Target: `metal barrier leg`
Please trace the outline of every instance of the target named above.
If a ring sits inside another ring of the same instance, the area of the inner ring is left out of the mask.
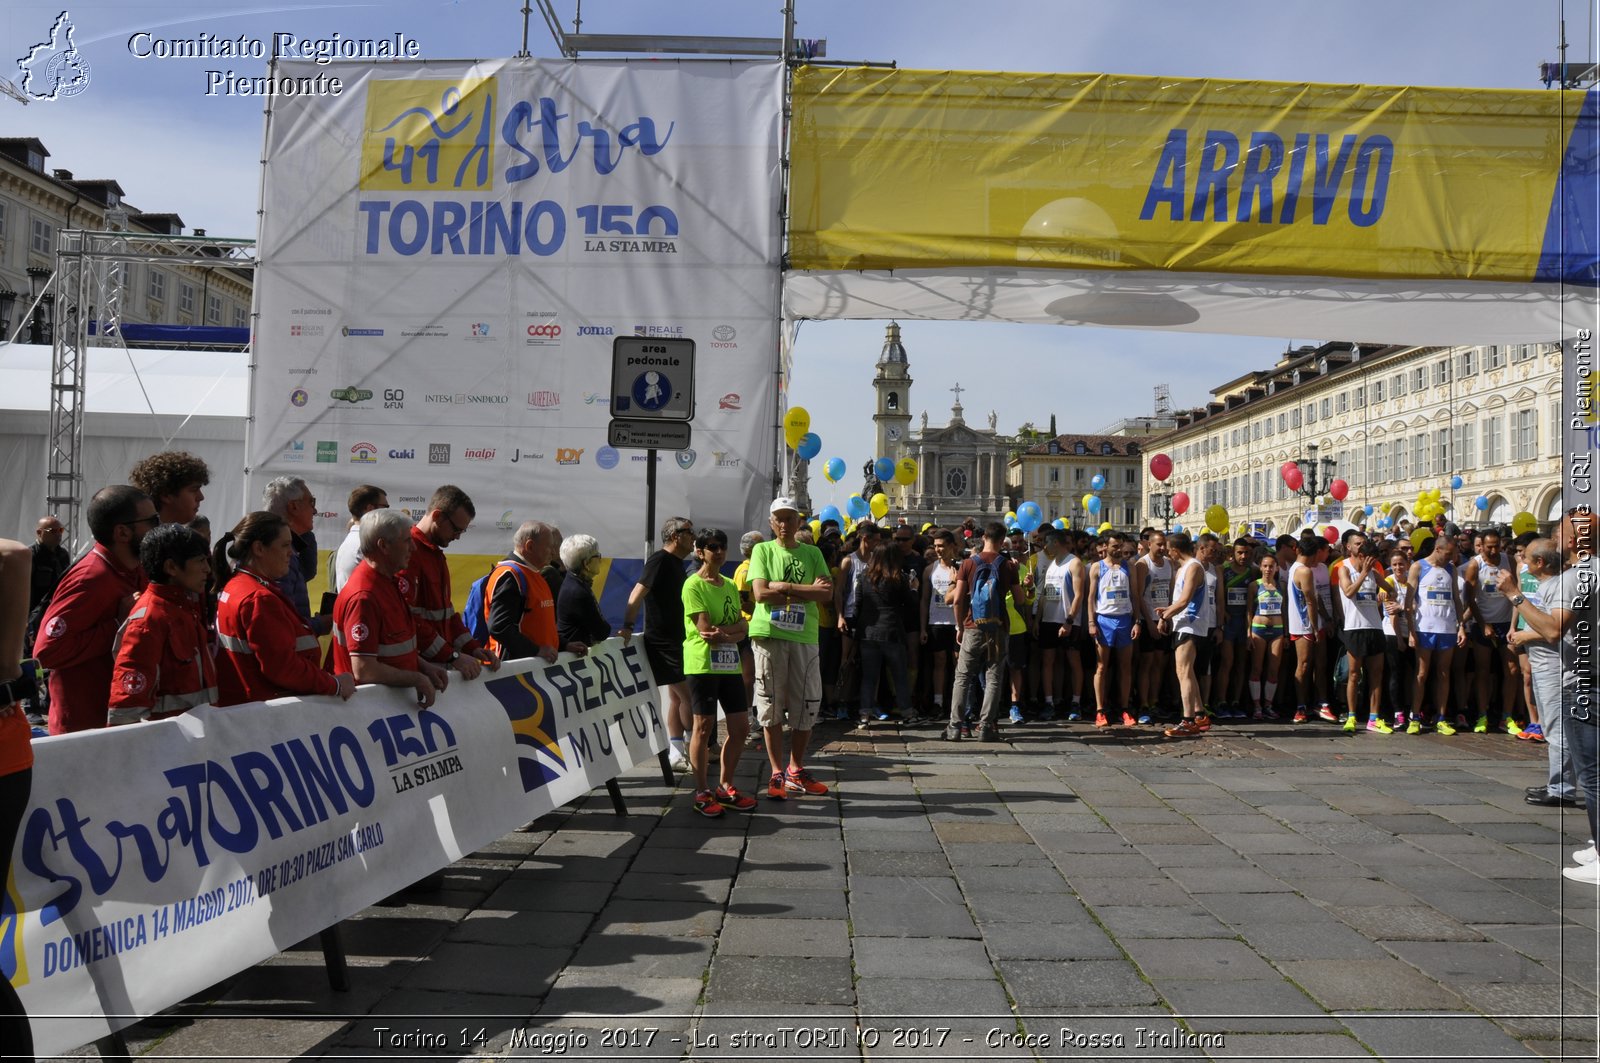
[[[663,780],[663,784],[669,787],[675,786],[676,778],[670,762],[668,750],[662,750],[658,755],[658,759],[660,764]]]
[[[624,817],[629,814],[616,778],[606,781],[605,787],[611,798],[615,813],[620,817]]]
[[[320,941],[324,957],[327,975],[332,989],[339,992],[349,991],[350,985],[345,952],[340,931],[340,924],[336,924],[320,932]]]
[[[106,1060],[131,1061],[132,1057],[124,1036],[119,1030],[96,1040],[94,1044],[101,1059]]]

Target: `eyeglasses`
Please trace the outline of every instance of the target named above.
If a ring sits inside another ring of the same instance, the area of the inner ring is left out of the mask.
[[[681,529],[674,533],[674,538],[686,536],[693,537],[695,533],[691,527],[686,529]]]
[[[471,523],[471,518],[469,517],[466,525],[457,524],[455,514],[450,514],[447,519],[457,535],[464,535]]]
[[[701,549],[707,552],[726,552],[728,548],[726,544],[718,543],[710,543]]]
[[[154,526],[160,523],[160,519],[159,514],[151,514],[149,516],[118,522],[119,526],[127,526],[131,527],[137,525],[146,524]]]

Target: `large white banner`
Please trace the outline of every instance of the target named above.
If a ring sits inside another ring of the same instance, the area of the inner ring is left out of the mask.
[[[532,517],[596,535],[610,556],[638,556],[643,530],[645,451],[613,450],[606,441],[612,341],[616,336],[685,337],[697,344],[692,448],[658,455],[659,517],[680,513],[733,531],[763,526],[776,448],[781,63],[494,60],[484,62],[279,64],[280,76],[338,78],[339,95],[277,96],[268,118],[249,461],[251,496],[270,477],[286,473],[306,477],[321,501],[320,538],[330,544],[344,533],[344,495],[360,482],[382,485],[393,505],[418,512],[435,486],[454,482],[471,494],[480,517],[460,549],[466,553],[503,553],[515,524]]]
[[[651,758],[667,744],[643,647],[611,639],[583,658],[517,662],[472,682],[454,679],[433,710],[418,713],[409,690],[363,686],[348,703],[331,698],[286,699],[223,709],[203,708],[174,719],[38,740],[32,790],[0,916],[0,976],[11,974],[32,1021],[38,1055],[58,1055],[155,1012],[294,944]]]

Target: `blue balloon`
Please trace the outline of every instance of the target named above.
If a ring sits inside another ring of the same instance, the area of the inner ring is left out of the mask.
[[[1456,475],[1450,479],[1450,485],[1453,490],[1460,490],[1464,483],[1463,477]]]
[[[1172,527],[1172,531],[1175,533],[1184,533],[1184,526],[1181,524],[1174,524]]]
[[[851,518],[858,521],[867,517],[870,513],[870,504],[859,495],[853,495],[847,500],[846,511]]]
[[[1104,475],[1096,473],[1092,478],[1090,482],[1091,488],[1096,491],[1103,490],[1107,484]]]
[[[889,457],[881,457],[875,460],[874,469],[874,475],[880,481],[887,484],[894,480],[896,469],[896,463],[894,459]]]
[[[820,522],[825,523],[831,520],[838,524],[842,527],[844,522],[839,509],[835,506],[830,504],[826,506],[818,513],[817,518]]]
[[[1474,500],[1474,505],[1477,510],[1482,511],[1488,510],[1489,506],[1489,501],[1487,497],[1483,495],[1479,495]]]
[[[1369,517],[1373,515],[1375,511],[1375,506],[1368,504],[1363,507],[1363,514]]]
[[[809,460],[817,456],[820,451],[821,445],[820,437],[814,433],[808,431],[800,439],[795,449],[798,456],[805,460]]]
[[[1102,503],[1099,497],[1090,495],[1087,505],[1088,513],[1097,514],[1100,512]]]
[[[1053,523],[1053,527],[1062,530],[1066,530],[1068,526],[1066,520],[1063,518],[1057,518]]]
[[[825,466],[825,476],[831,482],[837,482],[846,474],[846,465],[844,459],[836,456],[828,460]]]

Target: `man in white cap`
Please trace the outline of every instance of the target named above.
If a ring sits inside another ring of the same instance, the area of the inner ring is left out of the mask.
[[[755,715],[763,730],[772,773],[767,790],[768,799],[784,800],[789,793],[826,794],[829,788],[813,779],[804,766],[805,752],[819,711],[821,692],[818,643],[819,603],[829,600],[833,592],[824,555],[815,546],[796,541],[801,522],[797,504],[792,498],[778,497],[769,508],[773,540],[756,544],[750,556],[749,580],[755,605],[749,628],[755,663]],[[787,766],[782,757],[783,728],[786,722],[791,733]]]

